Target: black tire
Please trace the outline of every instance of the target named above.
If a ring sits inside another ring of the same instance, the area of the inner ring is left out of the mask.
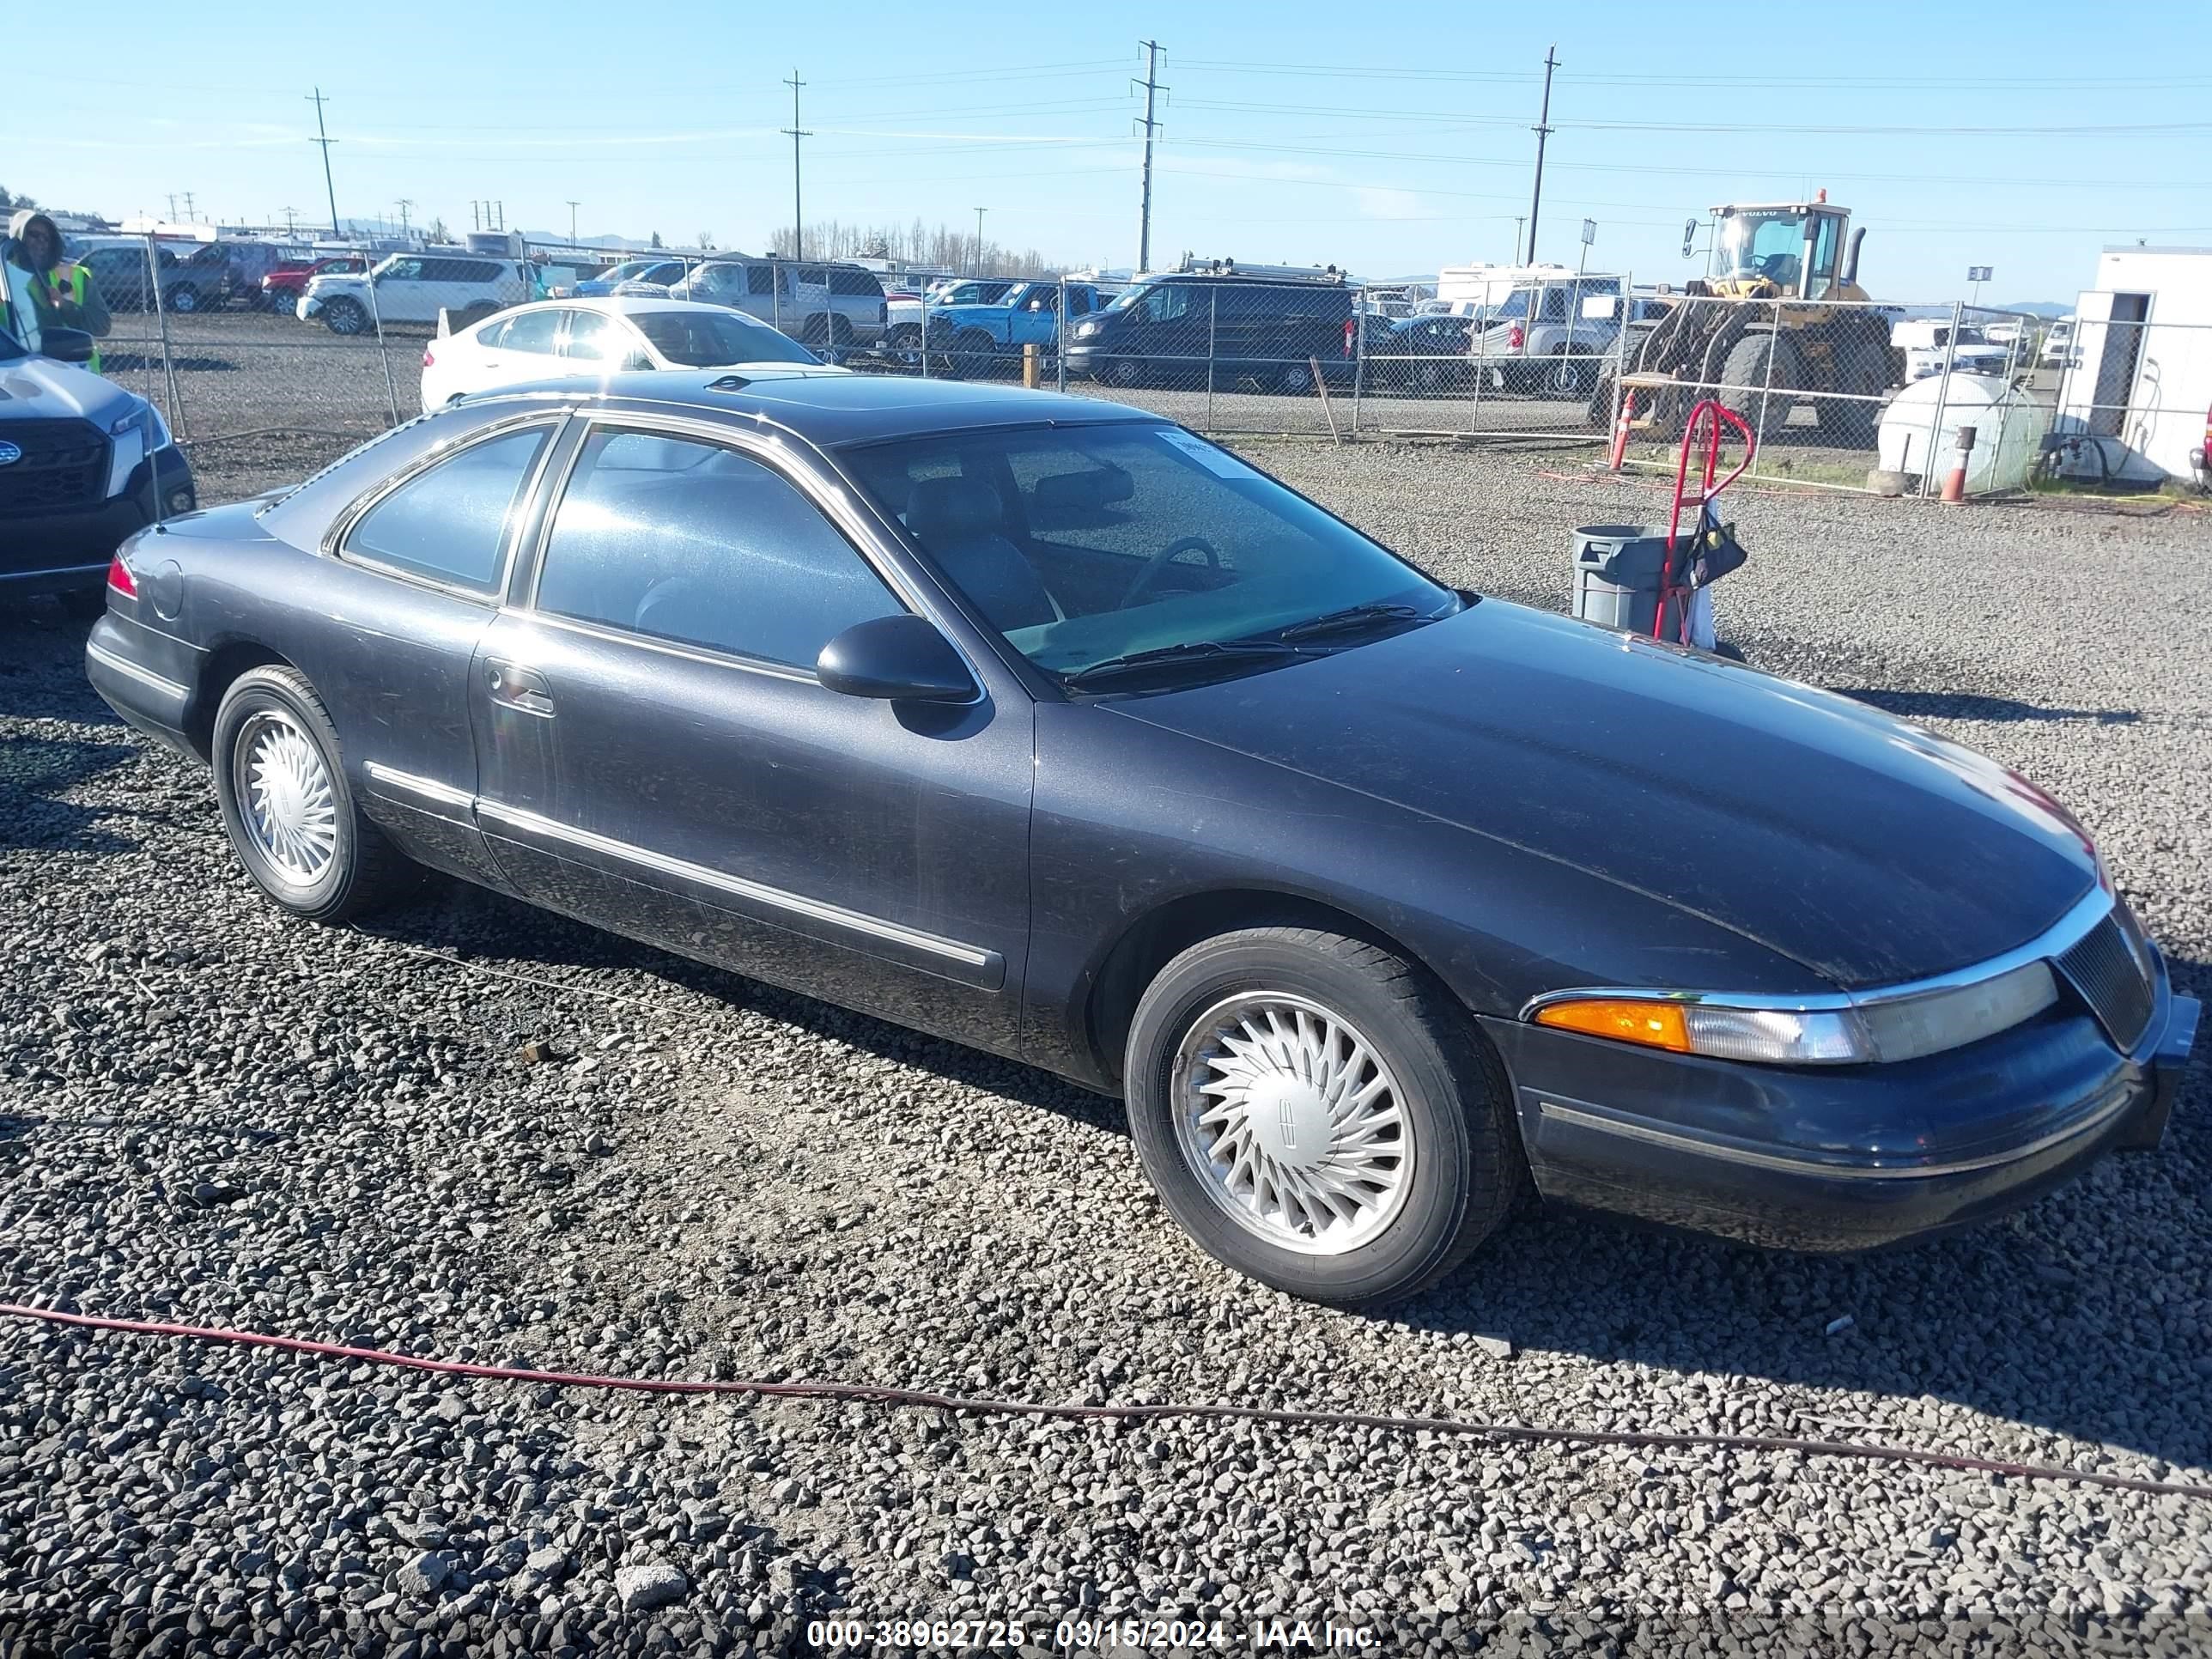
[[[968,330],[956,336],[952,345],[951,372],[957,377],[979,377],[989,374],[997,356],[996,342],[988,332],[979,330]]]
[[[1097,378],[1108,386],[1121,389],[1136,389],[1146,384],[1149,377],[1146,370],[1138,361],[1130,358],[1121,357],[1109,359],[1097,373]]]
[[[1304,362],[1293,362],[1284,364],[1274,376],[1276,390],[1285,395],[1302,396],[1311,393],[1314,389],[1314,377],[1311,367]]]
[[[1782,435],[1796,403],[1799,380],[1796,352],[1778,344],[1771,332],[1747,334],[1730,349],[1723,365],[1722,401],[1741,415],[1755,432],[1762,447]]]
[[[311,683],[294,668],[273,665],[250,670],[228,687],[215,717],[211,748],[216,793],[226,831],[249,876],[276,904],[292,914],[318,922],[337,922],[390,902],[418,888],[422,873],[357,810],[345,772],[334,727]],[[295,878],[250,827],[247,775],[253,745],[264,733],[296,734],[312,746],[321,763],[330,792],[330,848],[326,863],[308,879]]]
[[[1502,1066],[1469,1018],[1426,973],[1387,950],[1352,938],[1309,928],[1263,926],[1220,935],[1188,948],[1159,972],[1138,1004],[1127,1042],[1124,1078],[1131,1128],[1141,1164],[1169,1210],[1208,1254],[1238,1271],[1294,1296],[1339,1307],[1370,1306],[1415,1293],[1451,1273],[1505,1219],[1524,1188],[1527,1170]],[[1376,1220],[1374,1235],[1336,1254],[1311,1254],[1270,1241],[1258,1224],[1237,1218],[1224,1188],[1197,1167],[1203,1154],[1188,1145],[1178,1116],[1197,1096],[1186,1076],[1206,1036],[1208,1018],[1231,998],[1259,995],[1296,998],[1349,1026],[1391,1073],[1412,1167],[1394,1212]]]
[[[498,313],[502,307],[494,301],[477,301],[465,307],[453,318],[451,325],[457,330],[468,328],[487,320]]]
[[[327,301],[322,308],[321,315],[328,329],[334,334],[349,337],[362,334],[370,325],[367,311],[358,301],[348,297],[342,296]]]
[[[1544,367],[1540,389],[1547,398],[1569,401],[1588,398],[1597,379],[1597,362],[1586,354],[1559,352]]]
[[[164,302],[167,309],[173,313],[186,314],[196,313],[202,308],[202,297],[196,287],[190,283],[179,283],[167,291]]]
[[[1609,434],[1619,414],[1619,384],[1616,369],[1608,363],[1594,375],[1587,413],[1589,426]]]

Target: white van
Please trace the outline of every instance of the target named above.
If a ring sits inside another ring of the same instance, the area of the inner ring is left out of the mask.
[[[1953,323],[1948,319],[1911,319],[1893,323],[1891,329],[1891,347],[1905,354],[1905,384],[1943,374],[1948,356],[1954,372],[2002,377],[2011,372],[2014,353],[2005,346],[1989,342],[1979,325],[1961,324],[1954,339]]]

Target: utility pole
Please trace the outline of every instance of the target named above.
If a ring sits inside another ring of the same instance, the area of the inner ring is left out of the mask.
[[[983,220],[988,209],[979,205],[975,210],[977,226],[975,246],[975,274],[982,274],[984,258]]]
[[[408,238],[410,229],[409,212],[414,204],[411,198],[400,198],[395,204],[400,216],[402,240]]]
[[[167,198],[168,204],[168,222],[173,223],[177,222],[177,193],[168,192]]]
[[[793,200],[794,224],[793,259],[803,259],[805,256],[800,154],[801,139],[811,134],[799,127],[799,92],[804,84],[795,66],[792,76],[785,83],[791,87],[793,93],[793,128],[785,130],[793,141]]]
[[[505,228],[504,220],[503,200],[498,200],[492,204],[496,210],[496,222],[491,226],[492,229],[503,231]]]
[[[1147,40],[1139,43],[1147,50],[1147,73],[1143,83],[1146,94],[1145,112],[1142,122],[1145,141],[1143,155],[1139,251],[1136,271],[1139,274],[1150,269],[1149,243],[1152,198],[1153,144],[1157,125],[1154,115],[1156,93],[1163,89],[1157,82],[1158,42]]]
[[[577,244],[577,212],[580,204],[576,199],[568,199],[566,204],[571,208],[571,245],[572,248]]]
[[[278,210],[285,217],[287,237],[295,234],[295,221],[297,210],[289,205]]]
[[[185,204],[185,222],[197,222],[193,193],[188,191],[182,192]]]
[[[318,137],[311,141],[320,146],[325,173],[326,189],[331,213],[333,238],[343,237],[336,206],[329,152],[330,144],[338,141],[329,138],[325,126],[323,107],[325,100],[317,86],[310,100],[317,107]]]
[[[1516,229],[1511,263],[1520,263],[1522,227],[1526,222],[1526,216],[1515,216]]]
[[[1534,191],[1528,222],[1527,264],[1534,264],[1537,235],[1546,142],[1552,130],[1548,123],[1548,105],[1553,72],[1556,65],[1555,46],[1547,49],[1545,81],[1540,122],[1534,129],[1539,139],[1537,153]]]

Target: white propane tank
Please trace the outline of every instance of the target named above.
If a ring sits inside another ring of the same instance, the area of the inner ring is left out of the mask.
[[[2051,423],[2051,411],[2002,379],[1953,371],[1947,384],[1941,374],[1923,379],[1901,390],[1883,411],[1878,428],[1879,466],[1917,480],[1928,472],[1931,446],[1936,453],[1932,475],[1938,488],[1954,466],[1959,428],[1971,425],[1976,428],[1976,446],[1969,456],[1966,487],[1970,495],[2024,487],[2039,456],[2042,440]],[[1939,400],[1942,405],[1940,430],[1935,429]]]

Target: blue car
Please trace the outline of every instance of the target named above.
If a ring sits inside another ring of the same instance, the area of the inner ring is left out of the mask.
[[[572,297],[607,297],[626,283],[643,283],[665,288],[681,282],[690,269],[701,260],[655,256],[628,260],[574,285]]]

